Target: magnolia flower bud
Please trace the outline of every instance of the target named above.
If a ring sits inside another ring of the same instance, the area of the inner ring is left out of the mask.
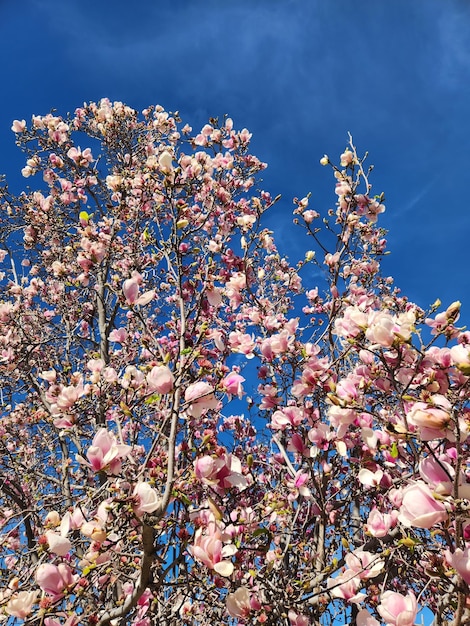
[[[460,301],[455,301],[448,307],[445,313],[446,318],[450,321],[448,322],[453,322],[457,320],[459,316],[460,313],[461,303]]]

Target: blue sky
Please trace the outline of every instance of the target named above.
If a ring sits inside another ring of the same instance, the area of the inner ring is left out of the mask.
[[[372,180],[376,192],[385,191],[387,210],[381,222],[389,231],[389,255],[384,271],[393,275],[405,294],[425,308],[439,296],[446,305],[459,298],[463,303],[463,321],[470,325],[470,275],[466,258],[470,231],[470,204],[466,187],[470,138],[470,4],[465,0],[170,0],[0,0],[0,45],[2,49],[0,117],[0,170],[16,185],[22,182],[17,174],[23,163],[10,129],[11,120],[48,112],[52,107],[65,114],[84,102],[105,96],[140,109],[154,102],[179,113],[195,128],[212,116],[231,114],[237,127],[248,127],[253,134],[253,152],[270,164],[262,185],[272,193],[283,197],[266,224],[275,231],[281,250],[293,255],[300,232],[291,226],[291,198],[312,192],[312,208],[322,211],[334,203],[332,175],[318,164],[324,152],[336,157],[345,147],[350,130],[360,151],[368,150],[375,169]]]

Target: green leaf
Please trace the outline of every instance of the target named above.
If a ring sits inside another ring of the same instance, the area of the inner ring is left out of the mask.
[[[147,405],[159,402],[161,398],[161,395],[159,394],[152,394],[152,395],[145,399],[144,403]]]

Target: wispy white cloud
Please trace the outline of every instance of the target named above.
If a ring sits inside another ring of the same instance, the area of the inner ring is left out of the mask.
[[[395,210],[394,211],[394,217],[401,217],[404,215],[409,213],[422,202],[423,199],[428,195],[432,188],[436,186],[441,176],[437,175],[414,195]]]

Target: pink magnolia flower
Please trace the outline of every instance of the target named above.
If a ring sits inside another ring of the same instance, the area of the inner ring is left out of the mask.
[[[346,403],[351,403],[355,401],[358,397],[358,383],[350,378],[346,378],[339,381],[336,386],[335,392],[336,396]]]
[[[249,590],[245,587],[240,587],[233,593],[228,593],[226,600],[226,607],[229,614],[233,617],[242,618],[247,618],[251,612],[250,597]]]
[[[317,423],[314,428],[310,429],[308,433],[308,438],[314,445],[314,450],[312,456],[316,456],[319,450],[328,450],[330,443],[330,441],[334,438],[334,434],[326,424]]]
[[[371,342],[383,347],[391,347],[397,338],[400,342],[409,341],[416,319],[414,311],[408,311],[397,316],[393,316],[387,311],[375,311],[368,314],[368,327],[366,331],[366,336]]]
[[[328,267],[333,268],[338,264],[340,257],[340,253],[338,252],[334,254],[328,252],[325,256],[324,262]]]
[[[146,375],[147,389],[150,393],[156,392],[162,394],[166,394],[173,390],[174,382],[174,377],[169,367],[164,365],[154,366],[150,372]]]
[[[60,556],[65,556],[71,549],[72,545],[65,535],[57,533],[51,530],[47,530],[45,534],[48,544],[49,551]]]
[[[229,334],[229,344],[232,351],[233,352],[244,354],[248,359],[254,358],[253,350],[255,346],[255,343],[253,339],[253,336],[247,333],[242,333],[238,331],[234,331]]]
[[[274,357],[289,350],[289,348],[292,343],[291,333],[287,330],[283,330],[282,332],[274,335],[264,340],[261,345],[261,352],[264,358],[271,362],[274,358]]]
[[[237,457],[231,454],[225,454],[220,457],[214,457],[206,455],[197,459],[194,463],[196,477],[203,483],[213,488],[219,495],[223,495],[226,490],[235,486],[242,490],[247,486],[247,479],[243,476],[241,462]]]
[[[347,600],[349,602],[356,603],[362,601],[365,597],[363,593],[358,593],[358,589],[361,582],[359,577],[354,576],[354,572],[346,571],[333,578],[329,578],[327,582],[328,589],[333,597]]]
[[[445,436],[445,431],[449,424],[451,418],[450,414],[446,408],[429,404],[422,402],[416,402],[413,406],[411,410],[407,415],[408,422],[416,426],[420,429],[421,438],[427,441]],[[446,406],[450,406],[447,400],[443,398]]]
[[[33,606],[37,600],[38,592],[36,591],[33,592],[21,591],[10,598],[5,608],[5,610],[9,615],[23,619],[31,614]]]
[[[47,525],[51,525],[57,527],[61,522],[61,518],[58,512],[54,510],[48,513],[45,518],[44,523]]]
[[[132,365],[128,365],[125,369],[124,374],[121,379],[121,386],[126,389],[130,388],[133,389],[137,389],[143,385],[145,381],[145,377],[143,373],[136,366]]]
[[[40,564],[36,571],[36,581],[40,588],[46,593],[52,596],[54,601],[62,597],[69,586],[70,588],[75,582],[75,577],[73,576],[71,568],[65,563],[61,563],[57,566],[48,562],[48,564]]]
[[[312,495],[310,489],[306,485],[311,475],[307,473],[302,473],[302,471],[298,470],[293,478],[289,478],[286,482],[292,491],[292,493],[288,495],[289,500],[293,500],[297,499],[300,495],[306,498],[310,498]]]
[[[341,167],[346,167],[352,163],[353,163],[354,159],[354,153],[348,148],[346,148],[345,152],[340,155],[340,163]]]
[[[409,527],[412,526],[429,529],[436,524],[447,519],[448,515],[445,505],[434,498],[432,492],[424,482],[418,481],[406,487],[403,492],[403,499],[398,518],[400,522]]]
[[[131,278],[124,281],[123,286],[123,291],[127,304],[134,304],[138,298],[139,290],[139,284],[137,280],[133,278]]]
[[[57,398],[56,403],[57,409],[60,411],[65,411],[71,408],[77,401],[81,397],[86,394],[87,389],[84,387],[82,382],[80,381],[77,386],[73,385],[62,388]]]
[[[384,566],[384,561],[379,558],[374,554],[367,551],[355,550],[355,551],[346,555],[345,560],[346,564],[350,570],[361,579],[367,579],[376,577],[382,570]]]
[[[214,394],[214,388],[208,383],[201,381],[192,384],[185,390],[185,400],[189,405],[187,409],[187,413],[192,416],[197,418],[200,417],[203,412],[209,409],[213,409],[217,407],[218,401]]]
[[[154,298],[155,294],[155,290],[150,290],[146,292],[139,296],[140,286],[139,288],[140,283],[137,277],[133,277],[123,282],[123,293],[125,298],[128,305],[140,305],[144,306],[150,302]]]
[[[55,418],[53,422],[55,427],[60,428],[68,429],[66,428],[72,428],[75,423],[75,416],[63,416],[65,417]]]
[[[303,456],[308,457],[315,455],[315,448],[310,449],[305,443],[303,438],[298,433],[294,433],[291,438],[289,443],[287,447],[288,451],[297,452]]]
[[[104,380],[105,381],[109,383],[114,383],[118,381],[118,375],[116,371],[113,367],[104,367],[102,371],[101,370],[101,375]]]
[[[348,426],[356,420],[357,416],[357,412],[352,409],[339,407],[339,406],[334,405],[329,407],[328,412],[331,424],[337,429],[337,436],[340,440],[348,430]]]
[[[270,427],[276,430],[283,430],[290,426],[297,426],[301,424],[304,418],[304,413],[300,408],[293,406],[288,406],[274,412],[271,418],[271,422]]]
[[[72,147],[67,151],[67,156],[74,161],[77,166],[86,167],[93,159],[92,153],[90,148],[86,148],[82,153],[80,146],[76,147]]]
[[[381,513],[378,509],[374,508],[371,511],[368,517],[366,527],[367,525],[367,531],[373,536],[378,538],[385,537],[389,531],[392,526],[393,522],[392,514]]]
[[[113,329],[111,332],[109,336],[109,340],[113,342],[121,343],[125,343],[127,339],[128,335],[127,330],[124,328],[120,328],[116,329]]]
[[[204,529],[200,528],[196,531],[193,545],[191,551],[194,557],[210,569],[212,569],[222,576],[227,577],[233,573],[234,569],[232,562],[224,559],[224,557],[231,556],[237,552],[236,547],[231,544],[224,546],[221,539],[221,533],[216,524],[212,522]]]
[[[217,349],[222,352],[225,350],[225,339],[224,335],[220,330],[214,329],[212,330],[207,332],[207,337],[211,339],[214,343]]]
[[[466,345],[459,344],[450,348],[450,354],[452,361],[460,371],[466,375],[470,374],[470,347],[467,343]]]
[[[209,289],[206,292],[207,299],[210,305],[214,307],[218,307],[221,305],[222,301],[222,296],[221,291],[219,288],[213,287],[215,288]]]
[[[348,338],[357,336],[367,328],[367,314],[358,307],[356,306],[350,306],[345,309],[343,317],[335,319],[335,333],[341,337]]]
[[[246,289],[246,275],[241,272],[235,272],[227,282],[226,285],[226,295],[230,300],[230,304],[233,309],[236,309],[242,301],[241,290]]]
[[[401,507],[403,499],[403,494],[401,489],[393,488],[391,489],[390,489],[387,495],[388,500],[390,501],[393,506],[397,508]]]
[[[365,486],[371,487],[379,485],[383,477],[383,472],[380,468],[374,472],[366,468],[362,468],[358,474],[358,478],[359,482]]]
[[[115,435],[104,428],[100,428],[97,432],[87,453],[88,462],[78,455],[77,458],[80,462],[87,465],[97,472],[98,471],[106,470],[113,474],[119,473],[123,458],[129,454],[133,447],[122,444],[118,444]]]
[[[80,530],[83,535],[90,538],[95,542],[102,543],[107,539],[107,533],[104,524],[101,520],[97,519],[96,520],[89,522],[84,521],[84,522],[81,526]]]
[[[460,549],[461,548],[456,549],[454,553],[452,553],[448,550],[445,551],[445,557],[447,561],[458,573],[466,583],[470,585],[470,546],[467,545],[464,550]]]
[[[417,601],[412,591],[409,591],[406,597],[398,593],[390,591],[386,591],[381,597],[381,602],[377,609],[379,613],[388,626],[413,626],[417,613]]]
[[[49,382],[55,382],[57,374],[55,370],[51,369],[52,370],[42,371],[39,375],[40,377],[45,380]]]
[[[415,328],[416,318],[416,312],[412,310],[407,311],[399,314],[395,319],[396,326],[395,331],[396,336],[402,341],[409,341],[413,332]]]
[[[221,382],[221,386],[224,391],[229,394],[238,396],[238,398],[241,398],[243,394],[243,389],[242,384],[245,380],[245,378],[235,372],[230,372]]]
[[[80,254],[77,261],[84,271],[87,271],[93,265],[91,264],[99,263],[105,258],[107,249],[104,241],[95,241],[87,237],[82,237],[80,244],[85,254]],[[72,197],[71,201],[73,201]]]
[[[159,508],[161,500],[159,493],[148,484],[149,483],[141,482],[134,487],[133,496],[136,498],[137,502],[133,509],[137,517],[142,517],[144,513],[152,513]]]
[[[172,164],[173,158],[171,154],[166,150],[160,154],[158,160],[159,165],[162,171],[166,173],[170,173],[173,169],[173,165]]]
[[[22,133],[25,131],[26,127],[26,122],[23,118],[23,120],[14,120],[12,125],[11,130],[16,133]]]
[[[452,493],[453,483],[455,473],[453,467],[446,460],[442,459],[438,460],[432,456],[428,456],[419,462],[419,472],[422,479],[435,491],[440,494],[449,495]]]
[[[118,191],[121,185],[123,180],[121,176],[117,175],[108,175],[106,178],[106,184],[111,191]]]
[[[274,408],[281,403],[281,399],[278,395],[279,390],[275,387],[271,385],[261,385],[257,388],[262,398],[260,406],[261,409],[266,410]]]
[[[87,368],[91,373],[90,379],[92,383],[96,384],[100,381],[101,373],[105,367],[105,361],[100,358],[96,359],[90,359],[87,363]]]
[[[62,521],[63,524],[68,523],[69,529],[76,530],[80,529],[81,525],[84,523],[85,519],[82,510],[79,508],[75,508],[71,512],[67,512]],[[66,522],[63,520],[67,520]]]
[[[107,536],[106,527],[107,519],[108,521],[110,500],[108,499],[101,502],[99,505],[94,518],[92,522],[86,522],[82,515],[71,514],[71,526],[75,528],[78,523],[81,523],[80,529],[81,533],[90,538],[94,541],[100,543],[104,542]]]
[[[455,301],[443,312],[437,314],[434,319],[430,318],[425,319],[425,323],[433,329],[432,334],[435,335],[450,324],[454,324],[458,320],[460,316],[460,309],[461,305],[460,301]]]
[[[374,311],[369,314],[368,319],[366,334],[368,340],[383,347],[391,347],[396,337],[395,332],[395,321],[389,313],[384,311]]]

